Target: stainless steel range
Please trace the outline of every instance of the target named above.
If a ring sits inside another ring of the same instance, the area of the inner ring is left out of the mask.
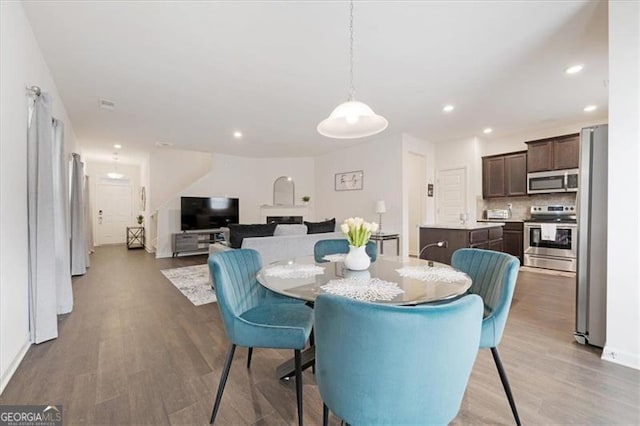
[[[524,265],[528,266],[575,272],[576,268],[577,248],[577,230],[576,207],[572,205],[554,205],[550,206],[534,206],[530,207],[531,219],[525,220],[524,229]]]

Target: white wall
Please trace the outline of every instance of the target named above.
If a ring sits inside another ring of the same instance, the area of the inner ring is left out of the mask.
[[[638,166],[640,162],[640,3],[612,1],[609,5],[609,73],[610,77],[609,134],[608,236],[607,295],[607,330],[606,343],[602,357],[610,361],[640,369],[640,225],[639,221],[640,195],[638,191],[640,180]]]
[[[358,216],[370,221],[378,221],[378,215],[374,213],[375,201],[384,200],[388,211],[383,217],[383,227],[386,232],[403,232],[403,173],[402,169],[403,149],[403,135],[388,135],[357,145],[320,156],[315,158],[316,214],[319,219],[335,217],[338,223],[349,217]],[[349,191],[335,191],[335,174],[358,170],[364,171],[363,190]]]
[[[219,196],[238,197],[240,202],[240,223],[261,223],[260,205],[273,203],[273,182],[280,176],[291,176],[295,184],[296,204],[300,204],[302,195],[308,195],[312,198],[309,207],[309,216],[304,220],[315,219],[314,208],[317,204],[314,189],[314,160],[310,158],[248,158],[213,153],[212,166],[209,173],[174,194],[158,208],[157,244],[156,257],[167,257],[171,255],[171,233],[180,232],[180,196],[199,196],[206,197]]]
[[[213,154],[209,153],[174,149],[157,149],[149,155],[149,193],[147,194],[150,205],[149,209],[153,212],[161,205],[167,201],[177,193],[211,170],[213,158]]]
[[[435,184],[435,153],[436,149],[435,144],[415,137],[409,134],[402,134],[402,163],[403,178],[402,176],[403,191],[402,246],[402,253],[409,253],[409,233],[414,232],[418,234],[419,230],[409,228],[409,181],[410,177],[408,165],[410,153],[418,154],[425,157],[425,166],[427,181],[423,182],[425,192],[427,183]],[[426,204],[422,223],[427,224],[431,224],[435,223],[435,196],[433,197],[426,197]]]
[[[28,98],[25,92],[25,86],[37,85],[50,94],[53,101],[53,115],[65,123],[65,150],[67,155],[77,148],[74,131],[58,93],[51,74],[45,62],[20,2],[9,2],[1,1],[0,6],[0,112],[0,203],[2,207],[0,217],[0,393],[5,386],[29,347],[28,310],[27,210],[27,186],[26,145]]]

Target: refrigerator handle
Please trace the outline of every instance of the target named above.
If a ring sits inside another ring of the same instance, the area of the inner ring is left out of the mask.
[[[590,219],[589,201],[591,188],[591,183],[589,178],[591,171],[592,128],[584,128],[581,132],[579,153],[580,159],[579,189],[577,197],[578,236],[577,259],[576,294],[576,332],[580,334],[588,334],[588,315],[589,297],[588,290],[589,286],[588,277],[588,252],[590,233],[589,225]]]

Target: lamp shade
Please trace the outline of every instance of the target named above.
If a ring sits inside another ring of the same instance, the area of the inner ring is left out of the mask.
[[[319,123],[317,130],[321,135],[332,138],[345,139],[352,139],[374,135],[381,132],[387,128],[388,122],[385,118],[377,114],[367,105],[361,102],[355,101],[347,101],[337,106],[332,112],[328,118]]]
[[[379,201],[377,201],[375,207],[375,213],[379,214],[383,214],[386,213],[386,206],[385,201],[381,200]]]

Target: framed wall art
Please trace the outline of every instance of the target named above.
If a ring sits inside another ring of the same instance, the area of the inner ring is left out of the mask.
[[[363,190],[363,179],[364,175],[363,171],[353,171],[349,172],[339,173],[335,174],[335,191]]]

